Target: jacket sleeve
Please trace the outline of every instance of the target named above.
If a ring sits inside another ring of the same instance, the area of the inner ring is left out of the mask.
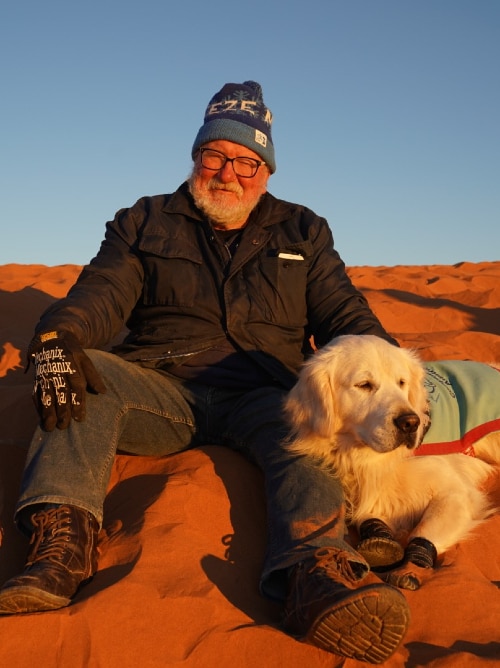
[[[345,265],[334,247],[333,235],[325,219],[316,217],[310,212],[315,218],[310,227],[310,232],[314,255],[308,279],[308,314],[311,332],[318,347],[323,346],[336,336],[347,334],[371,334],[379,336],[398,346],[396,339],[390,336],[372,310],[363,294],[354,286],[346,272]]]
[[[135,251],[138,233],[144,217],[145,200],[140,200],[135,206],[129,209],[120,210],[112,221],[107,223],[105,236],[98,253],[83,270],[66,297],[57,301],[44,312],[36,328],[36,333],[53,330],[69,331],[75,336],[83,347],[92,348],[105,347],[122,330],[141,293],[143,284],[143,271],[141,263]]]

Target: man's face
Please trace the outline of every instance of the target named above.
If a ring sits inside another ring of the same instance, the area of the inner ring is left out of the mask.
[[[216,227],[227,229],[235,229],[244,226],[251,212],[257,204],[261,196],[266,192],[268,179],[270,175],[267,165],[261,165],[254,177],[246,178],[236,175],[231,162],[226,162],[222,168],[216,171],[202,167],[200,152],[195,157],[193,170],[189,180],[190,189],[197,206],[214,222]],[[228,158],[245,157],[261,162],[260,156],[251,150],[239,144],[224,140],[210,141],[202,147],[220,152]]]

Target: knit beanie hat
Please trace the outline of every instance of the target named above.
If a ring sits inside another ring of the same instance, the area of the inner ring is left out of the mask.
[[[205,143],[216,140],[227,140],[243,145],[255,152],[265,161],[272,174],[276,169],[274,150],[271,134],[272,113],[264,104],[262,90],[258,83],[253,81],[246,81],[242,84],[227,83],[211,99],[205,112],[204,123],[198,132],[192,148],[193,159],[198,149]]]

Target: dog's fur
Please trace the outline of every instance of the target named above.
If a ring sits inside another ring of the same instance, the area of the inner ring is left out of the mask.
[[[429,423],[428,403],[424,383],[424,368],[417,355],[408,349],[399,348],[376,336],[340,336],[319,351],[303,366],[297,383],[288,396],[285,406],[292,427],[288,447],[292,453],[313,457],[322,465],[329,467],[340,480],[344,489],[349,521],[358,529],[365,520],[377,518],[383,521],[403,545],[415,537],[426,539],[434,545],[439,555],[464,538],[493,511],[482,487],[488,477],[500,463],[500,431],[490,434],[474,444],[475,457],[459,454],[414,456]],[[491,396],[492,401],[500,402],[500,396]]]

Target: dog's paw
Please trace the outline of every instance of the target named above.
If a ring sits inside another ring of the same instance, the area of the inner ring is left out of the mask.
[[[400,589],[413,590],[418,590],[424,583],[432,574],[434,570],[430,567],[420,567],[410,561],[393,570],[376,574],[385,582]]]
[[[403,548],[395,539],[382,537],[375,537],[366,538],[360,541],[355,549],[365,559],[372,569],[384,567],[389,567],[401,562],[404,556],[404,552]]]

